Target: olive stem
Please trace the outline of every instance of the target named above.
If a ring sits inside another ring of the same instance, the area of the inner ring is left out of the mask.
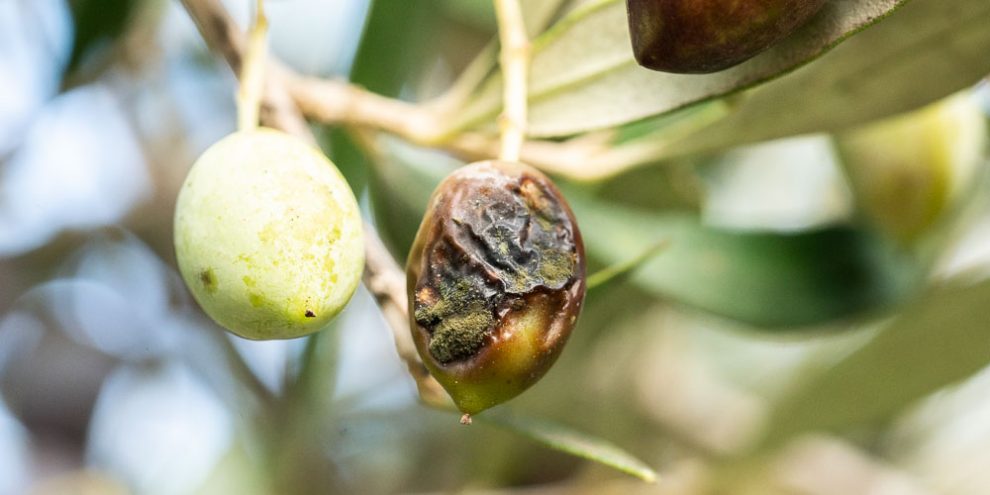
[[[518,162],[525,139],[527,123],[527,99],[528,91],[527,87],[530,46],[520,6],[518,0],[494,0],[501,48],[500,60],[503,76],[503,111],[499,118],[499,125],[501,136],[501,149],[499,155],[500,160]]]
[[[314,120],[326,124],[345,124],[355,127],[376,129],[399,136],[412,143],[423,145],[437,144],[444,139],[438,134],[443,117],[431,107],[426,107],[382,96],[344,82],[300,75],[280,66],[274,66],[273,71],[279,78],[290,96],[301,111]]]
[[[305,76],[295,73],[270,56],[267,65],[267,82],[263,89],[260,119],[264,125],[284,130],[311,143],[316,144],[302,115],[324,124],[344,124],[355,127],[387,132],[414,144],[445,149],[469,161],[489,159],[499,154],[500,143],[498,137],[484,132],[469,131],[446,134],[443,125],[465,91],[461,87],[431,103],[414,104],[381,96],[346,82]],[[616,146],[610,142],[611,132],[605,131],[562,142],[529,139],[522,145],[520,158],[525,162],[545,171],[581,181],[599,180],[615,175],[638,165],[654,162],[656,157],[665,153],[669,143],[665,140],[640,140]],[[204,39],[213,51],[221,54],[236,74],[240,74],[247,43],[243,32],[236,25],[218,0],[181,0]]]
[[[409,374],[415,381],[420,398],[424,404],[441,409],[453,409],[453,404],[448,394],[429,372],[421,360],[409,331],[408,302],[405,290],[405,275],[387,249],[377,236],[366,236],[366,256],[364,278],[365,285],[376,299],[384,317],[392,330],[397,352],[407,367]],[[373,227],[366,225],[365,231],[373,231]]]
[[[258,125],[259,121],[260,106],[265,83],[267,51],[267,41],[268,23],[264,11],[264,0],[257,0],[254,22],[248,33],[247,49],[241,69],[240,80],[240,85],[237,96],[238,124],[238,130],[243,131],[255,129]]]

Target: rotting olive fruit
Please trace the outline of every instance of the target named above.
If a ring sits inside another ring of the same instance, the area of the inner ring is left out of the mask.
[[[523,392],[541,378],[558,357],[576,322],[585,292],[585,260],[582,239],[574,216],[562,195],[547,177],[531,167],[514,163],[491,161],[469,165],[453,172],[434,191],[412,247],[407,266],[407,284],[412,335],[424,363],[464,413],[473,414],[503,402]]]
[[[627,12],[634,54],[639,64],[649,69],[678,73],[710,73],[730,68],[754,56],[783,39],[810,19],[825,4],[826,0],[627,0]]]
[[[354,195],[338,170],[320,151],[280,131],[265,128],[234,133],[211,146],[192,167],[179,194],[175,216],[175,248],[181,274],[197,302],[212,319],[235,334],[251,339],[278,339],[299,337],[319,330],[344,308],[359,283],[364,263],[362,222]]]

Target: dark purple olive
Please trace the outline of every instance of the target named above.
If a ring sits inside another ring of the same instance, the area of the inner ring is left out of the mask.
[[[514,163],[491,161],[469,165],[450,174],[434,191],[412,248],[407,266],[407,284],[412,335],[424,363],[464,413],[473,414],[515,397],[540,379],[558,357],[576,322],[585,292],[585,256],[581,237],[574,216],[562,195],[547,177],[531,167]]]
[[[628,17],[634,54],[639,64],[649,69],[678,73],[711,73],[729,68],[747,60],[780,41],[808,21],[824,4],[826,0],[627,0]]]

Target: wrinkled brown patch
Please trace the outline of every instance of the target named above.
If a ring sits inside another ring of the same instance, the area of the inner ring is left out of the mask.
[[[546,177],[532,169],[515,166],[483,164],[461,169],[442,183],[432,202],[417,242],[422,244],[422,270],[413,289],[413,314],[416,323],[430,334],[428,349],[437,362],[445,364],[470,358],[499,335],[502,319],[513,309],[525,305],[528,296],[539,293],[564,294],[558,313],[573,313],[579,305],[572,300],[579,291],[570,290],[583,279],[583,253],[574,220],[563,198]]]

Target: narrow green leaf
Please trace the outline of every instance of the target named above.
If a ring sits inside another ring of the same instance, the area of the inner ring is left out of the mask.
[[[439,18],[418,2],[397,2],[374,0],[369,7],[365,29],[351,69],[350,80],[363,86],[369,90],[387,96],[393,96],[399,93],[403,85],[419,70],[422,60],[426,55],[428,47],[428,37],[422,36],[423,30],[431,30],[438,29]],[[429,4],[434,2],[422,2]]]
[[[462,71],[449,90],[447,95],[457,95],[464,98],[468,98],[473,94],[480,91],[478,87],[490,80],[490,76],[498,67],[498,44],[496,36]],[[561,11],[568,4],[568,0],[528,0],[521,4],[524,19],[526,23],[527,33],[531,38],[537,36],[545,30],[547,26]],[[494,15],[491,11],[491,0],[482,0],[491,15],[487,22],[491,22],[494,32],[495,24]],[[449,5],[460,4],[463,0],[444,0]],[[456,113],[460,114],[461,109],[459,107]]]
[[[611,265],[587,277],[587,290],[593,290],[612,281],[623,277],[628,274],[659,253],[667,246],[667,242],[663,241],[659,241],[648,247],[640,254],[626,261]]]
[[[107,53],[117,39],[122,35],[137,9],[140,0],[69,0],[69,5],[73,20],[74,35],[72,49],[63,79],[66,80],[73,77],[87,59],[95,56],[96,52]]]
[[[642,265],[631,277],[637,285],[653,294],[708,312],[760,327],[784,329],[821,323],[888,306],[901,301],[917,287],[923,267],[915,258],[866,230],[841,225],[796,232],[738,231],[706,226],[692,213],[655,212],[625,207],[592,199],[573,188],[564,189],[582,228],[586,248],[590,256],[606,263],[620,263],[641,252],[659,238],[669,243],[663,252]]]
[[[437,152],[420,149],[396,140],[384,138],[382,142],[385,153],[372,161],[372,175],[369,186],[371,202],[376,225],[387,246],[400,262],[404,262],[418,229],[432,192],[444,177],[456,168],[461,162]]]
[[[705,196],[705,160],[679,160],[651,166],[638,167],[593,182],[593,194],[595,199],[617,205],[653,211],[666,210],[671,211],[700,212]],[[620,145],[611,149],[622,149]]]
[[[364,30],[349,73],[350,81],[382,95],[393,97],[399,93],[406,81],[413,78],[419,62],[428,50],[427,40],[420,33],[436,29],[441,19],[419,5],[405,2],[399,3],[376,0],[369,5]],[[345,177],[351,187],[359,196],[369,181],[370,159],[353,140],[345,128],[323,125],[317,135],[322,145],[330,151],[329,155]],[[403,50],[395,50],[395,46],[402,46]]]
[[[558,423],[545,420],[490,412],[473,418],[479,422],[484,422],[520,435],[555,450],[603,464],[649,483],[655,483],[658,477],[656,472],[642,461],[609,441],[576,431]]]
[[[914,402],[946,386],[953,385],[986,367],[990,360],[990,280],[973,285],[938,291],[920,299],[882,329],[862,347],[819,375],[812,377],[782,401],[774,410],[767,424],[772,426],[763,441],[763,446],[772,446],[800,432],[823,429],[832,430],[884,419]]]
[[[443,14],[454,18],[477,29],[483,29],[489,31],[493,31],[496,29],[495,16],[492,2],[488,0],[439,0],[437,7]],[[409,2],[410,5],[416,5],[413,2]]]
[[[341,342],[340,336],[343,331],[342,324],[343,319],[337,318],[325,329],[306,338],[306,343],[298,364],[298,373],[294,376],[285,377],[294,381],[287,383],[287,398],[292,407],[308,408],[312,411],[328,412],[333,408],[331,404],[338,374]]]
[[[852,38],[821,58],[787,76],[765,84],[749,94],[729,116],[679,142],[660,150],[656,158],[696,152],[722,149],[742,144],[813,132],[835,131],[914,109],[973,85],[990,73],[990,31],[990,3],[986,0],[913,0],[884,21]]]
[[[594,0],[575,10],[534,41],[530,91],[531,108],[529,131],[533,137],[563,136],[631,122],[729,94],[781,75],[817,57],[847,37],[881,19],[906,0],[831,0],[812,21],[782,43],[745,63],[722,72],[704,75],[686,75],[655,72],[639,67],[633,59],[626,18],[625,2],[621,0]],[[454,123],[455,128],[488,124],[501,107],[500,75],[496,74]]]

